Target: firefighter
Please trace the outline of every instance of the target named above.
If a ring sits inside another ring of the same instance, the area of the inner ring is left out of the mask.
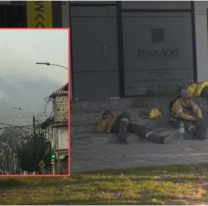
[[[177,98],[174,102],[171,110],[171,114],[170,121],[173,125],[175,128],[179,128],[179,126],[182,120],[184,122],[185,130],[189,132],[192,136],[197,138],[200,139],[205,139],[206,127],[204,124],[202,119],[203,117],[202,111],[196,103],[191,99],[190,95],[190,91],[187,89],[181,89],[181,96]]]
[[[131,122],[130,119],[130,115],[127,111],[122,113],[118,116],[117,117],[113,115],[111,111],[105,111],[102,116],[101,120],[98,122],[96,131],[99,133],[106,133],[104,132],[111,133],[118,133],[119,141],[120,143],[125,144],[129,144],[128,140],[126,139],[126,135],[129,131],[129,133],[134,133],[139,136],[141,137],[149,140],[156,143],[166,144],[170,142],[171,140],[170,134],[166,135],[167,136],[162,136],[156,133],[150,129],[144,126],[139,125]]]

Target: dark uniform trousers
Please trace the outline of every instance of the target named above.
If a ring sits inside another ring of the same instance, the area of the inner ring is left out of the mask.
[[[185,128],[185,130],[189,133],[194,137],[198,138],[199,139],[204,139],[206,138],[205,134],[206,136],[206,125],[202,122],[195,124],[194,123],[190,121],[184,120],[177,118],[179,119],[177,119],[173,122],[172,123],[173,126],[178,129],[180,125],[181,121],[183,121]]]
[[[153,142],[158,143],[163,143],[163,141],[165,138],[165,137],[155,133],[150,129],[144,126],[138,125],[140,124],[131,123],[130,115],[128,112],[124,112],[118,116],[117,119],[113,125],[112,130],[113,131],[111,132],[118,133],[119,138],[121,141],[126,139],[126,133],[133,133],[139,136],[140,137],[145,138]]]

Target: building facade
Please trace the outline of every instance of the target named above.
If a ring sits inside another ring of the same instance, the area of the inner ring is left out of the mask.
[[[68,125],[68,84],[65,85],[53,93],[50,97],[52,99],[53,103],[53,112],[54,116],[51,117],[41,124],[41,128],[52,134],[53,138],[50,142],[53,142],[53,147],[55,150],[55,155],[56,159],[55,166],[56,174],[68,174],[68,169],[69,161],[68,156],[69,150],[69,146]],[[50,137],[46,132],[46,137],[50,139]]]
[[[117,97],[129,97],[159,95],[175,93],[176,85],[186,84],[191,81],[198,82],[208,80],[208,65],[207,15],[208,3],[197,1],[182,1],[150,2],[139,1],[105,2],[101,2],[71,2],[64,6],[62,11],[65,11],[62,22],[64,27],[70,24],[71,32],[71,70],[72,82],[71,87],[72,99],[99,99]],[[65,21],[69,15],[70,23]],[[66,9],[69,5],[70,8],[68,14]]]
[[[50,27],[58,28],[65,27],[70,27],[71,33],[71,41],[70,45],[71,53],[71,99],[97,99],[117,97],[124,97],[143,96],[155,93],[159,94],[165,91],[171,92],[175,90],[177,84],[185,84],[191,81],[203,81],[208,79],[207,20],[207,15],[208,3],[203,1],[121,1],[41,1],[21,2],[9,1],[0,3],[0,27],[37,27],[41,28]]]

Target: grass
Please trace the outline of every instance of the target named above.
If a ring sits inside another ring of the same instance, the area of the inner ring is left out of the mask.
[[[197,164],[193,165],[178,165],[159,167],[134,168],[114,170],[109,170],[93,172],[79,173],[73,174],[69,177],[0,177],[0,205],[50,205],[48,204],[57,205],[55,204],[64,205],[82,205],[80,204],[89,205],[129,205],[127,204],[136,205],[200,205],[208,203],[208,164]]]
[[[145,97],[170,97],[175,98],[179,96],[180,94],[180,90],[167,91],[169,90],[166,90],[168,89],[162,88],[157,91],[159,92],[154,92],[150,90],[146,92],[147,93],[141,96]]]

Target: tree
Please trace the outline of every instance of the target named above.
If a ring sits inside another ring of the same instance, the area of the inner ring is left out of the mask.
[[[50,141],[46,139],[44,133],[35,133],[31,135],[31,137],[26,143],[22,144],[21,145],[17,150],[17,156],[19,160],[19,165],[22,169],[31,173],[31,172],[36,171],[36,173],[40,173],[40,169],[39,164],[42,159],[45,164],[45,167],[49,169],[51,168],[50,160],[51,158],[51,145]]]
[[[14,166],[13,162],[16,151],[20,144],[27,140],[30,135],[30,132],[22,127],[17,127],[19,128],[13,127],[4,127],[0,135],[0,143],[4,143],[8,145],[11,149],[11,152],[10,149],[8,147],[3,144],[0,145],[3,157],[2,156],[2,160],[4,156],[4,165],[3,163],[4,170],[10,170],[11,175],[14,171],[15,174],[17,172],[13,170]]]

